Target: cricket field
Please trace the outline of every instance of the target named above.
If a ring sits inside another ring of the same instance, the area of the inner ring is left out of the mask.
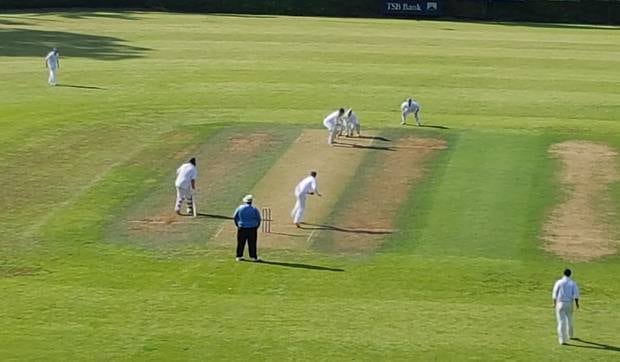
[[[620,80],[620,29],[612,27],[424,21],[91,11],[1,14],[0,24],[0,360],[370,360],[483,360],[557,361],[616,360],[620,357]],[[259,235],[259,251],[264,263],[235,262],[232,213],[246,193],[254,193],[256,206],[273,210],[272,232]],[[558,346],[550,290],[564,268],[570,266],[581,289],[582,308],[575,313],[577,338],[567,346]],[[198,158],[198,218],[173,214],[175,169],[193,155]],[[341,138],[335,147],[327,147],[323,116],[340,107],[353,108],[362,123],[362,137]],[[293,186],[314,168],[323,197],[309,197],[303,229],[293,228],[288,213],[293,205]],[[422,127],[400,125],[400,102],[411,96],[421,104]],[[53,47],[60,48],[59,86],[49,87],[43,57]]]

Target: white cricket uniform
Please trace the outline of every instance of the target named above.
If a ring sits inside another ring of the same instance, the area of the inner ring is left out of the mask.
[[[48,84],[53,86],[56,85],[56,71],[58,67],[59,63],[59,55],[57,52],[51,51],[45,58],[45,62],[46,62],[49,73],[48,82]]]
[[[406,123],[406,119],[409,114],[413,114],[415,118],[417,125],[420,125],[420,122],[418,114],[420,110],[420,107],[418,103],[412,100],[411,104],[407,101],[403,102],[401,105],[402,119],[402,123],[400,124],[404,124]]]
[[[190,163],[185,163],[176,170],[177,175],[175,183],[177,194],[175,206],[175,211],[178,212],[180,211],[183,201],[187,200],[188,209],[188,213],[192,214],[193,210],[193,205],[192,194],[191,181],[196,179],[197,175],[197,171],[195,166]]]
[[[338,132],[338,128],[340,121],[341,116],[339,116],[339,112],[338,110],[329,114],[323,121],[323,125],[327,128],[329,133],[328,138],[328,143],[329,145],[333,144],[333,142],[337,132]]]
[[[559,343],[562,344],[570,338],[573,338],[573,300],[579,298],[579,290],[576,283],[570,278],[565,275],[554,284],[552,295],[552,299],[556,300],[556,308],[557,330]]]
[[[360,124],[358,119],[354,112],[353,113],[352,111],[350,116],[346,117],[346,135],[349,137],[353,136],[353,132],[356,131],[358,136],[360,135]]]
[[[306,198],[309,193],[318,193],[316,178],[312,176],[308,176],[298,183],[294,190],[294,193],[296,200],[295,206],[291,212],[291,217],[293,218],[293,222],[296,224],[300,223],[303,216],[304,211]]]

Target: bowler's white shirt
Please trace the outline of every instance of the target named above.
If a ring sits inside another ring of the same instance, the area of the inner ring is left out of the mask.
[[[573,280],[566,276],[564,276],[556,282],[553,288],[552,294],[552,298],[560,302],[572,302],[573,299],[579,299],[579,290],[576,283]]]
[[[189,189],[191,185],[191,181],[197,177],[197,172],[196,167],[190,163],[186,163],[182,165],[177,169],[177,177],[175,181],[175,186],[180,188]]]
[[[331,113],[324,119],[324,121],[323,122],[324,126],[330,128],[336,125],[338,121],[339,117],[339,111],[335,111]]]
[[[295,187],[295,193],[296,195],[307,194],[312,192],[313,193],[317,192],[317,185],[315,177],[311,176],[309,176],[305,178]]]
[[[401,109],[404,113],[406,111],[410,112],[414,112],[417,110],[419,110],[419,105],[417,102],[413,101],[412,100],[411,105],[410,107],[408,101],[406,101],[401,104]]]
[[[45,58],[45,60],[49,68],[53,69],[57,68],[59,55],[53,51],[51,51]]]

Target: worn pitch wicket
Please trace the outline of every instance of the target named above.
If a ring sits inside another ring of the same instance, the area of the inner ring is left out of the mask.
[[[267,207],[263,207],[262,209],[261,207],[261,216],[262,220],[261,227],[261,231],[264,233],[270,233],[271,231],[271,220],[272,222],[271,215],[271,208]]]

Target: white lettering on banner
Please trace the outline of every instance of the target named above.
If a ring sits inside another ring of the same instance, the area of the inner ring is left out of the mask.
[[[391,2],[387,2],[387,10],[396,11],[397,11],[401,10],[401,4],[399,3]]]
[[[436,2],[428,2],[427,5],[427,10],[436,10],[434,11],[438,10],[438,6]]]
[[[422,10],[419,4],[412,4],[412,5],[405,3],[403,3],[403,10],[414,11],[422,11]]]

